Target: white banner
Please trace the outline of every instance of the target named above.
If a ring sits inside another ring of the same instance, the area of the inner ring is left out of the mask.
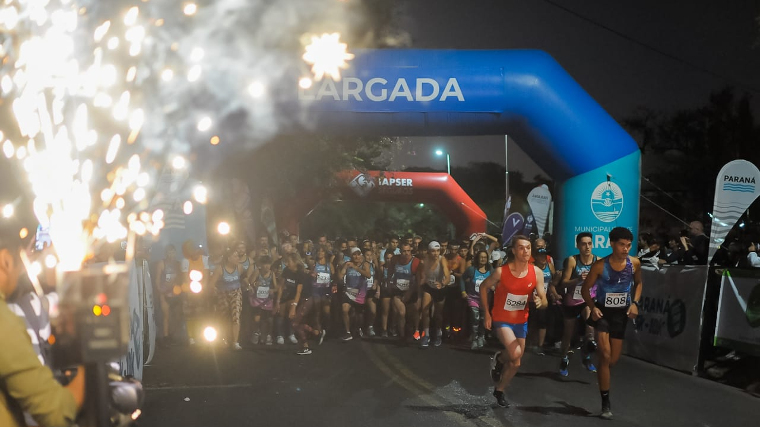
[[[545,231],[550,208],[552,200],[551,194],[547,185],[543,184],[534,188],[528,195],[528,203],[531,209],[537,226],[538,236],[542,237]]]
[[[129,287],[128,291],[130,332],[127,354],[120,361],[120,367],[121,375],[127,377],[132,377],[140,381],[142,380],[143,360],[143,302],[140,287],[140,276],[142,272],[137,269],[133,260],[129,270]]]
[[[624,352],[631,356],[682,371],[693,371],[698,361],[700,342],[700,328],[703,296],[708,270],[708,266],[667,266],[657,270],[653,267],[644,265],[642,269],[643,290],[639,315],[635,323],[627,328],[624,344]]]
[[[745,160],[735,160],[728,163],[722,168],[717,177],[713,210],[708,261],[712,259],[715,253],[724,241],[726,236],[746,210],[760,194],[760,189],[757,184],[760,183],[760,170],[753,164]]]
[[[721,282],[721,289],[715,334],[715,345],[731,348],[755,355],[760,356],[760,271],[731,269],[724,271]]]

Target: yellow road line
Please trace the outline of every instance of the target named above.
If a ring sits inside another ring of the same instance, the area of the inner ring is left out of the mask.
[[[387,375],[403,387],[413,393],[420,396],[425,402],[433,406],[463,404],[463,402],[453,402],[436,392],[436,387],[432,384],[418,376],[411,371],[396,357],[391,354],[385,346],[372,346],[363,342],[362,346],[364,350],[369,356],[371,361],[383,371]],[[493,427],[503,426],[497,419],[490,415],[480,417],[476,419],[468,419],[463,415],[458,413],[447,411],[443,411],[447,416],[461,425],[477,425],[477,420],[480,420]],[[378,348],[382,358],[378,357],[373,347]],[[394,372],[402,374],[405,378],[402,378]],[[393,370],[389,368],[386,362],[392,366]]]

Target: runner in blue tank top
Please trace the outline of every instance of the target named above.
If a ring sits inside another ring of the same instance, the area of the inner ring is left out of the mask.
[[[612,249],[612,254],[594,263],[583,284],[582,295],[591,312],[591,321],[595,326],[597,338],[598,380],[602,401],[602,418],[611,420],[612,416],[609,396],[610,392],[610,369],[620,358],[628,318],[635,319],[638,314],[638,308],[643,286],[641,277],[640,262],[637,258],[629,256],[633,239],[631,231],[622,227],[615,227],[609,234],[609,239]],[[592,297],[591,291],[592,286],[597,286],[596,302]]]

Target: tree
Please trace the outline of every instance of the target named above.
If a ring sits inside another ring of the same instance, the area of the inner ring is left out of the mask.
[[[707,104],[696,108],[677,111],[669,114],[643,108],[637,110],[622,123],[638,141],[643,153],[643,171],[642,195],[646,198],[642,205],[642,229],[649,225],[654,228],[660,227],[657,223],[673,224],[669,217],[648,202],[656,203],[676,216],[687,221],[694,219],[707,221],[706,213],[712,210],[716,174],[725,163],[741,158],[760,165],[760,152],[756,148],[760,142],[760,128],[755,124],[748,93],[737,97],[732,88],[725,88],[710,95]],[[651,217],[662,218],[654,222]]]

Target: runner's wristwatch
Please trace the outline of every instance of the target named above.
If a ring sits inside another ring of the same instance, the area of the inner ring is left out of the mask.
[[[639,301],[634,301],[636,300],[632,301],[632,304],[636,305],[638,309],[639,308],[640,309],[641,308],[640,305]]]

